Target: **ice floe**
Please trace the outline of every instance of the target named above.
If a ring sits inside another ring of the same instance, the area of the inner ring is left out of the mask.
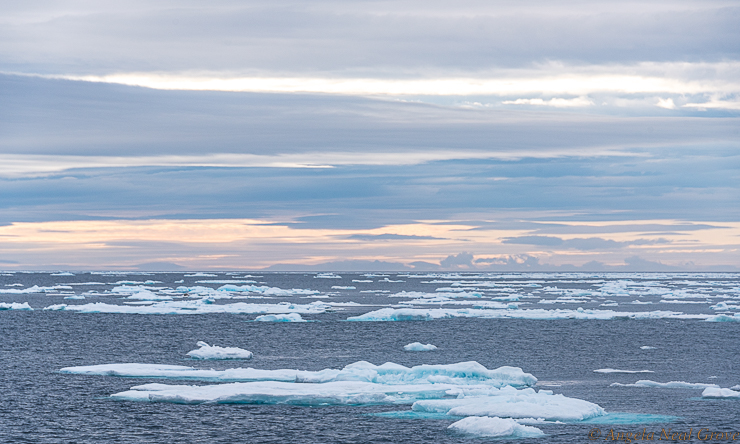
[[[238,286],[231,284],[227,284],[218,288],[218,291],[229,292],[246,292],[259,293],[265,295],[283,296],[294,295],[303,295],[318,294],[321,292],[308,289],[284,289],[276,287],[250,285]]]
[[[101,302],[76,305],[59,304],[46,307],[43,310],[74,311],[82,313],[115,313],[138,314],[207,314],[218,313],[251,314],[316,313],[323,313],[332,306],[317,301],[309,304],[294,304],[286,302],[275,304],[251,304],[245,303],[215,304],[213,300],[208,298],[199,300],[177,301],[168,301],[156,302],[146,306],[116,305]]]
[[[27,302],[19,303],[14,302],[10,303],[0,303],[0,310],[30,310],[32,311],[33,309]]]
[[[258,316],[254,321],[267,322],[309,322],[302,318],[300,314],[296,313],[291,313],[287,314],[283,314],[265,315]]]
[[[454,432],[479,437],[504,438],[532,438],[544,436],[544,433],[539,429],[535,427],[522,425],[510,418],[484,417],[471,416],[460,420],[450,425],[447,429]]]
[[[599,369],[593,371],[599,373],[604,373],[608,374],[613,373],[624,373],[628,374],[645,373],[654,373],[654,371],[646,370],[624,370],[616,369],[607,368],[603,369]]]
[[[196,343],[201,348],[188,352],[187,355],[195,359],[214,360],[246,359],[251,359],[254,354],[250,351],[235,347],[228,347],[212,346],[202,341]]]
[[[156,294],[148,290],[142,290],[128,296],[127,299],[139,300],[146,301],[168,301],[174,299],[170,296]]]
[[[740,398],[740,391],[735,391],[731,389],[727,388],[708,387],[703,390],[702,395],[703,398]]]
[[[513,418],[542,418],[548,420],[573,421],[580,421],[605,414],[605,410],[596,404],[586,401],[554,394],[548,390],[541,390],[537,392],[531,388],[522,389],[518,390],[512,387],[504,387],[494,393],[489,393],[489,396],[467,396],[456,399],[433,399],[416,401],[412,406],[413,411],[444,413],[450,416],[491,416]]]
[[[649,380],[639,380],[632,384],[613,383],[609,386],[618,387],[645,387],[664,388],[687,389],[719,388],[719,386],[715,384],[697,383],[691,383],[680,381],[671,381],[666,383],[662,383]]]
[[[73,288],[67,285],[43,286],[34,285],[34,286],[26,288],[21,289],[17,288],[4,289],[0,289],[0,294],[26,294],[43,293],[56,292],[60,290],[72,290]]]
[[[64,299],[73,300],[84,300],[87,298],[83,295],[68,295],[70,296],[65,296]]]
[[[361,315],[349,317],[347,321],[404,321],[458,318],[499,318],[552,320],[565,319],[596,319],[600,320],[623,319],[661,319],[665,318],[684,319],[706,319],[712,315],[692,314],[684,314],[680,312],[662,311],[640,312],[620,312],[609,310],[599,310],[579,308],[575,310],[559,309],[554,310],[538,309],[507,309],[503,310],[487,309],[425,309],[403,308],[384,308]]]
[[[656,349],[656,347],[652,346],[641,346],[640,349],[643,350],[649,350]]]
[[[327,279],[342,279],[342,276],[337,275],[333,273],[329,272],[330,273],[319,273],[314,276],[314,278]]]
[[[354,290],[357,288],[353,286],[333,286],[330,288],[337,290]]]
[[[535,385],[537,380],[533,375],[523,372],[520,368],[506,366],[491,370],[474,361],[451,364],[429,365],[420,365],[409,368],[395,363],[386,363],[382,365],[375,365],[365,361],[360,361],[348,365],[341,369],[326,369],[318,371],[310,371],[283,369],[275,370],[266,370],[250,368],[235,368],[223,370],[208,370],[176,365],[125,363],[127,364],[107,364],[61,368],[60,373],[74,374],[161,378],[229,382],[274,381],[312,383],[320,383],[340,381],[355,381],[399,385],[411,384],[415,385],[424,384],[476,385],[488,388],[510,387],[529,387]]]
[[[413,342],[415,343],[411,343],[404,346],[404,350],[409,351],[432,351],[437,349],[436,345],[430,344],[423,344],[419,342]]]
[[[707,322],[740,322],[740,312],[733,315],[721,314],[712,316],[708,316],[706,319]]]

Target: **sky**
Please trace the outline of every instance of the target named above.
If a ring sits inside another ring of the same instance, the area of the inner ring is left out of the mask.
[[[0,2],[0,270],[174,270],[635,271],[740,271],[740,26],[740,5],[735,1],[352,1],[145,1],[109,2],[74,0]]]

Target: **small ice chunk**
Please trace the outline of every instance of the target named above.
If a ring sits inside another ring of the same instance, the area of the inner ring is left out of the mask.
[[[200,341],[196,344],[201,348],[188,352],[187,355],[197,359],[225,360],[230,359],[251,359],[254,354],[250,351],[235,347],[231,347],[209,346],[206,342]]]
[[[471,416],[458,421],[450,425],[448,429],[455,432],[479,437],[514,438],[531,438],[544,436],[544,433],[536,427],[521,425],[514,420],[509,418]]]
[[[84,295],[68,295],[70,296],[65,296],[64,299],[75,300],[82,300],[86,299]]]
[[[333,286],[330,288],[337,290],[354,290],[357,288],[353,286]]]
[[[288,314],[262,315],[257,317],[254,321],[267,322],[309,322],[302,318],[300,314],[296,313],[290,313]]]
[[[415,343],[411,343],[404,346],[404,350],[409,351],[432,351],[437,349],[438,348],[434,345],[430,344],[426,344],[426,345],[419,342],[413,342]]]
[[[702,395],[703,398],[740,398],[740,391],[735,391],[731,389],[725,388],[708,387],[703,390]]]
[[[158,295],[148,290],[141,290],[127,297],[127,299],[141,300],[146,301],[168,301],[174,299],[170,296]]]
[[[656,349],[656,347],[652,346],[641,346],[640,349],[645,350],[649,350]]]
[[[626,373],[630,374],[641,373],[654,373],[654,371],[646,370],[626,370],[614,369],[606,368],[604,369],[600,369],[594,370],[594,372],[599,373]]]

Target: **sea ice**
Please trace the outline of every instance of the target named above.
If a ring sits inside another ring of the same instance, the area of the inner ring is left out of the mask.
[[[642,373],[654,373],[654,371],[646,370],[626,370],[614,369],[606,368],[604,369],[600,369],[594,370],[594,372],[599,373],[625,373],[629,374]]]
[[[731,389],[726,388],[706,387],[702,393],[702,398],[740,398],[740,391],[735,391]]]
[[[65,296],[64,299],[75,300],[82,300],[86,299],[84,295],[68,295],[70,296]]]
[[[440,309],[384,308],[360,315],[349,317],[347,321],[406,321],[444,319],[463,317],[495,318],[532,319],[550,320],[567,319],[596,319],[600,320],[623,319],[659,319],[664,318],[687,319],[705,319],[711,316],[698,314],[692,315],[668,311],[636,312],[618,312],[610,310],[596,310],[579,308],[575,310],[561,309],[550,310],[544,309]],[[736,319],[740,321],[740,316]]]
[[[60,304],[48,306],[43,310],[77,311],[83,313],[116,313],[139,314],[201,314],[222,313],[245,314],[271,314],[294,313],[322,313],[332,307],[317,301],[304,305],[285,302],[274,304],[250,304],[244,303],[222,304],[214,304],[214,300],[206,298],[205,299],[181,301],[168,301],[156,302],[147,306],[115,305],[100,302],[77,305]]]
[[[707,317],[706,320],[708,322],[740,322],[740,312],[733,315],[720,314],[712,316]]]
[[[716,384],[696,383],[689,383],[681,381],[671,381],[666,383],[662,383],[649,380],[638,380],[635,384],[629,384],[613,383],[609,386],[622,387],[646,387],[665,388],[690,389],[720,388]]]
[[[466,386],[470,385],[488,388],[497,388],[506,386],[521,387],[529,387],[535,385],[537,380],[533,375],[524,372],[519,368],[506,366],[491,370],[474,361],[442,365],[419,365],[410,368],[390,362],[379,366],[363,361],[359,361],[340,369],[326,369],[318,371],[308,371],[284,369],[274,370],[266,370],[250,368],[235,368],[223,370],[206,370],[185,366],[154,364],[109,364],[61,368],[60,372],[70,374],[101,375],[132,377],[146,377],[226,382],[275,381],[311,383],[320,383],[338,381],[357,381],[396,385],[415,384],[449,384],[457,386]]]
[[[188,352],[187,355],[197,359],[221,360],[236,359],[251,359],[254,354],[250,351],[235,347],[231,347],[209,346],[206,342],[200,341],[196,343],[201,348]]]
[[[231,284],[227,284],[218,288],[218,291],[233,292],[246,292],[259,293],[265,295],[278,296],[301,295],[319,294],[321,292],[308,289],[283,289],[276,287],[261,286],[249,285],[239,286]]]
[[[456,399],[441,399],[416,401],[411,408],[415,411],[445,413],[450,416],[491,416],[513,418],[542,418],[548,420],[573,421],[579,421],[606,414],[605,410],[596,404],[582,400],[553,394],[548,390],[541,390],[537,392],[531,388],[518,390],[512,387],[504,387],[491,396],[472,397],[468,396]]]
[[[488,417],[471,416],[458,421],[450,425],[448,429],[458,433],[480,437],[507,438],[531,438],[544,436],[544,433],[536,427],[521,425],[514,420],[509,418]]]
[[[146,301],[168,301],[174,299],[170,296],[158,295],[150,291],[145,289],[132,294],[126,298],[130,299]]]
[[[437,349],[438,348],[434,345],[430,344],[426,344],[426,345],[419,342],[413,342],[415,343],[411,343],[404,346],[404,350],[409,351],[432,351]]]
[[[296,313],[290,313],[288,314],[263,315],[257,317],[254,321],[269,322],[309,322],[302,318],[300,314]]]
[[[33,308],[27,303],[29,302],[19,303],[13,302],[11,303],[0,303],[0,310],[31,310],[32,312]]]
[[[656,347],[652,346],[641,346],[640,349],[645,350],[649,350],[656,349]]]
[[[319,273],[314,276],[314,278],[329,279],[342,279],[342,276],[340,276],[330,272],[326,273]]]
[[[330,288],[338,290],[354,290],[357,288],[353,286],[333,286]]]

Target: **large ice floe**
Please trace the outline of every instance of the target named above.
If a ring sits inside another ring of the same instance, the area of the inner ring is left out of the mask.
[[[544,433],[539,429],[535,427],[522,425],[510,418],[487,417],[488,416],[481,417],[471,416],[460,420],[450,425],[447,429],[457,433],[479,437],[502,438],[531,438],[544,436]]]
[[[452,430],[463,433],[491,436],[521,436],[527,429],[516,427],[514,423],[500,418],[546,421],[579,421],[607,414],[602,408],[590,402],[554,394],[548,390],[535,391],[536,378],[516,367],[501,367],[491,370],[474,361],[443,365],[422,365],[407,367],[392,362],[377,366],[362,360],[340,369],[326,369],[318,371],[245,369],[207,370],[184,366],[153,364],[113,364],[63,368],[59,372],[69,374],[100,375],[211,381],[225,383],[208,385],[177,385],[152,383],[135,386],[129,390],[111,395],[111,399],[125,401],[163,402],[189,404],[212,403],[283,404],[308,406],[331,405],[412,405],[410,413],[418,414],[428,412],[451,418],[463,416],[496,417],[500,420],[472,420],[460,424]],[[497,431],[511,430],[505,434],[493,435]]]
[[[250,351],[235,347],[228,347],[212,346],[202,341],[196,343],[201,348],[188,352],[187,355],[195,359],[214,360],[246,359],[251,359],[254,354]]]
[[[138,314],[208,314],[217,313],[250,314],[323,313],[332,307],[319,301],[308,304],[295,304],[284,302],[273,304],[253,304],[249,303],[215,304],[213,299],[209,298],[195,300],[188,300],[155,302],[150,305],[116,305],[99,302],[86,304],[74,305],[60,304],[48,306],[44,310],[73,311],[84,313],[115,313]]]
[[[550,310],[540,309],[453,309],[383,308],[362,315],[349,317],[347,321],[405,321],[459,318],[498,318],[551,320],[566,319],[594,319],[601,320],[624,319],[661,319],[665,318],[682,319],[706,319],[712,315],[690,314],[684,314],[680,312],[662,311],[640,312],[620,312],[609,310],[599,310],[578,308],[574,310],[562,309]]]
[[[697,383],[692,383],[681,381],[672,381],[664,383],[647,380],[639,380],[632,384],[613,383],[609,386],[616,387],[634,387],[657,388],[691,389],[719,388],[719,386],[715,384]]]
[[[309,322],[303,319],[300,314],[296,313],[289,313],[287,314],[261,315],[256,318],[255,321],[264,322]]]

